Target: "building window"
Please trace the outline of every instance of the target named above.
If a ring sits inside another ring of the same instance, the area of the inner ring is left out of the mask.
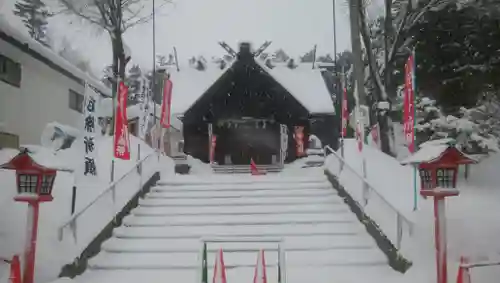
[[[422,186],[425,189],[431,189],[434,187],[433,184],[431,173],[431,171],[429,170],[424,169],[420,169],[420,175]]]
[[[443,188],[449,188],[453,187],[453,183],[454,171],[453,169],[438,169],[437,172],[437,186]]]
[[[21,65],[18,63],[12,60],[11,59],[0,54],[0,80],[1,80],[7,83],[16,87],[20,87],[21,81]]]
[[[69,108],[76,111],[80,113],[83,113],[83,110],[84,96],[70,89],[69,92]]]

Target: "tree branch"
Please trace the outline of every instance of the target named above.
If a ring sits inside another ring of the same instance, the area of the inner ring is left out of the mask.
[[[400,22],[393,41],[388,58],[388,64],[392,64],[394,61],[401,41],[403,37],[402,35],[404,31],[408,31],[410,29],[433,7],[442,0],[431,0],[430,2],[420,9],[413,19],[410,19],[410,15],[412,15],[412,10],[408,8],[410,8],[410,3],[406,4],[404,8],[405,9],[403,18]],[[385,65],[381,65],[379,73],[384,74],[386,67]]]
[[[364,8],[360,8],[360,14],[359,18],[361,29],[360,28],[361,37],[365,46],[366,54],[367,54],[369,69],[374,81],[375,85],[379,90],[380,94],[379,101],[387,101],[387,94],[384,86],[382,82],[380,74],[378,71],[378,64],[373,55],[370,37],[370,32],[366,23],[366,18],[365,13],[361,10]]]
[[[107,31],[110,31],[109,26],[104,23],[103,22],[101,17],[96,15],[91,15],[94,13],[89,9],[88,8],[86,12],[81,9],[77,8],[74,4],[72,0],[59,0],[62,5],[66,8],[66,12],[68,12],[72,13],[81,18],[89,22],[102,28]]]

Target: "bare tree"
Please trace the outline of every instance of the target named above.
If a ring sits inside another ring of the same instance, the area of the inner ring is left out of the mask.
[[[112,69],[114,77],[112,94],[116,96],[117,84],[119,78],[123,79],[125,76],[125,69],[128,59],[126,53],[126,48],[123,41],[123,36],[126,31],[132,27],[147,22],[152,18],[153,14],[146,11],[145,1],[137,0],[58,0],[66,13],[74,15],[108,33],[109,35],[112,47]],[[172,2],[170,0],[162,0],[161,5]],[[110,131],[112,135],[114,131]]]
[[[365,48],[368,63],[369,71],[375,90],[373,100],[376,111],[376,115],[380,128],[381,147],[384,152],[390,154],[392,153],[389,136],[390,129],[389,120],[387,115],[389,103],[389,98],[396,98],[396,87],[394,84],[394,65],[397,54],[408,53],[415,44],[415,39],[408,36],[410,31],[430,10],[444,6],[454,0],[422,0],[416,2],[412,0],[384,0],[386,12],[383,25],[384,31],[384,58],[383,62],[379,62],[373,52],[371,34],[365,10],[365,7],[360,7],[359,18],[361,27],[360,32]]]

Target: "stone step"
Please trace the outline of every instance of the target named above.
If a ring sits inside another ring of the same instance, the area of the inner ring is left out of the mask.
[[[123,238],[111,238],[102,244],[101,250],[109,252],[126,253],[137,253],[141,252],[154,253],[164,253],[168,252],[187,253],[195,253],[200,251],[201,240],[196,238],[179,239],[165,239]],[[368,249],[376,249],[377,247],[374,241],[370,237],[355,235],[350,236],[320,236],[302,237],[298,236],[288,237],[281,245],[288,251],[339,250]],[[273,242],[207,242],[207,249],[213,253],[222,247],[224,251],[241,252],[254,252],[260,249],[271,250],[277,251],[279,243]],[[239,238],[243,241],[247,238]],[[210,240],[209,237],[204,239]],[[258,239],[262,237],[254,237]],[[275,238],[278,240],[282,238]]]
[[[322,182],[310,183],[266,183],[257,185],[249,183],[237,184],[216,184],[196,185],[174,186],[156,186],[151,189],[152,192],[162,192],[177,193],[184,192],[188,193],[197,192],[201,192],[207,194],[225,192],[266,192],[270,191],[274,193],[287,192],[317,191],[322,190],[335,191],[327,180]]]
[[[176,186],[199,185],[224,184],[234,185],[247,184],[258,184],[259,186],[268,183],[288,184],[303,183],[315,183],[328,181],[327,180],[326,176],[322,174],[311,176],[291,176],[287,175],[285,178],[280,175],[265,175],[257,176],[245,175],[205,175],[203,178],[190,176],[175,176],[174,178],[162,179],[156,183],[160,186],[165,185]]]
[[[239,198],[233,199],[176,199],[151,198],[139,199],[139,206],[197,206],[195,207],[204,206],[223,206],[246,205],[269,205],[273,206],[278,205],[314,204],[321,204],[328,203],[332,205],[344,203],[343,199],[333,194],[326,196],[305,196],[300,198],[292,197],[256,198],[249,198],[243,199]]]
[[[388,265],[384,266],[376,265],[366,266],[331,266],[297,267],[295,266],[286,268],[287,278],[287,283],[305,283],[309,282],[320,283],[327,283],[338,282],[342,283],[353,282],[362,282],[367,278],[377,282],[394,283],[404,282],[403,274],[394,271]],[[127,283],[147,282],[148,283],[165,283],[166,280],[175,279],[175,283],[186,283],[201,282],[199,271],[195,269],[163,270],[136,270],[93,270],[90,272],[86,272],[76,278],[78,283],[108,283],[112,282]],[[238,267],[226,266],[226,277],[228,283],[245,283],[252,282],[254,275],[255,267]],[[267,283],[277,283],[278,279],[276,267],[266,267]],[[208,281],[212,283],[213,273],[213,268],[208,268]]]
[[[213,215],[217,216],[224,215],[249,215],[286,214],[291,214],[295,213],[304,214],[329,213],[350,213],[350,210],[346,206],[323,204],[300,204],[302,205],[284,206],[253,206],[249,205],[245,206],[222,206],[224,207],[214,206],[188,207],[168,207],[164,206],[160,207],[156,206],[151,207],[141,206],[134,209],[131,213],[132,215],[141,216],[181,216],[190,215],[197,216],[206,215],[204,216]]]
[[[268,225],[210,226],[166,226],[126,227],[124,226],[113,229],[113,236],[121,238],[148,238],[152,239],[157,238],[191,238],[214,237],[283,237],[294,236],[345,235],[356,235],[360,233],[366,233],[364,226],[358,223],[338,223],[334,225],[330,223],[313,225],[309,224]]]
[[[198,268],[200,264],[199,253],[114,253],[102,252],[88,262],[91,269],[122,269],[126,270],[135,269],[179,269],[190,268],[194,269]],[[299,266],[303,267],[310,266],[323,266],[382,265],[387,264],[387,259],[381,251],[376,249],[357,249],[345,251],[339,250],[337,252],[327,251],[298,251],[286,252],[286,267]],[[224,261],[227,266],[236,266],[254,267],[256,262],[258,252],[252,253],[224,252]],[[278,265],[278,252],[268,251],[265,254],[266,264],[272,266]],[[215,260],[216,253],[208,253],[207,258],[208,265],[212,267]]]
[[[151,226],[210,226],[223,225],[227,226],[262,225],[284,225],[303,224],[336,223],[346,223],[348,224],[357,222],[355,215],[346,211],[345,213],[327,214],[323,213],[311,214],[289,214],[277,215],[277,214],[261,216],[251,215],[235,215],[213,216],[186,216],[164,217],[155,217],[130,215],[124,218],[123,225],[128,226],[144,227]]]

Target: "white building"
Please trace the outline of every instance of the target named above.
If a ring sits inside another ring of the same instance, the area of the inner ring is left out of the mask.
[[[84,85],[85,81],[89,82],[103,94],[107,96],[111,96],[111,90],[107,88],[97,80],[91,77],[57,55],[51,50],[10,26],[6,21],[0,17],[0,131],[18,135],[20,144],[40,144],[41,134],[47,124],[55,121],[78,128],[82,126],[81,104],[83,103]]]

